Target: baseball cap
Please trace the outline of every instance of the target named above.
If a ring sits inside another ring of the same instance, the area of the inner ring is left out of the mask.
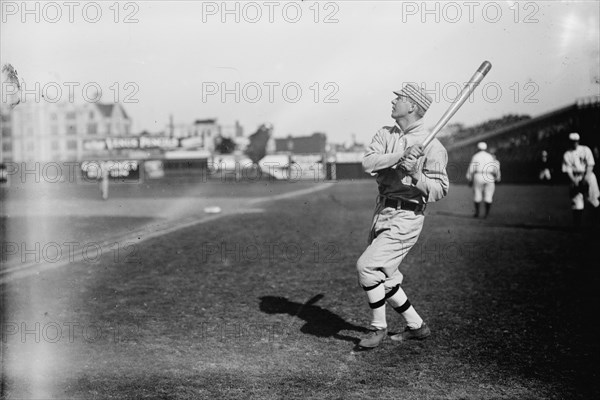
[[[432,97],[427,94],[424,89],[413,83],[406,83],[401,90],[395,91],[394,92],[395,95],[408,97],[420,106],[426,111],[427,111],[430,106],[432,102]]]
[[[579,141],[580,139],[580,135],[577,133],[574,132],[569,134],[569,140],[574,141]]]
[[[480,150],[486,150],[487,148],[487,144],[484,142],[480,142],[477,144],[477,148]]]

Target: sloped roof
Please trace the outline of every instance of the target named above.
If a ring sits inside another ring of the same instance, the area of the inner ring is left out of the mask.
[[[567,113],[577,109],[577,104],[571,105],[554,110],[533,118],[513,123],[509,125],[498,128],[491,131],[482,133],[473,137],[464,139],[446,146],[448,151],[471,145],[480,141],[488,140],[494,137],[502,135],[523,127],[536,125],[552,118],[558,115]]]
[[[96,105],[101,113],[104,117],[111,117],[113,109],[114,104],[108,104],[96,103]]]
[[[520,121],[514,123],[488,132],[482,133],[473,137],[461,140],[447,146],[445,147],[448,151],[468,146],[480,141],[484,141],[494,137],[509,133],[517,129],[525,127],[532,127],[538,124],[542,124],[562,114],[568,115],[574,111],[590,108],[600,108],[600,96],[596,95],[586,97],[577,99],[575,103],[550,111],[531,119]]]
[[[118,103],[114,104],[107,103],[107,104],[100,103],[96,103],[96,105],[101,113],[104,117],[111,117],[113,112],[114,106],[119,106],[120,109],[125,119],[129,119],[129,117],[126,112],[124,108],[121,104]]]
[[[194,124],[213,124],[215,123],[217,119],[216,118],[214,119],[199,119],[195,120]]]

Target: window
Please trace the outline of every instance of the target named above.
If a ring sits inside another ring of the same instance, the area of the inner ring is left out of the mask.
[[[89,115],[89,119],[93,120],[94,118],[94,112],[92,111],[90,111]]]
[[[59,145],[58,140],[57,142],[56,140],[51,142],[51,149],[55,151],[58,150],[59,150]]]
[[[106,135],[111,135],[111,124],[109,123],[107,124],[106,125]]]
[[[77,148],[77,141],[75,140],[71,140],[67,142],[67,149],[70,150],[76,150]]]
[[[52,121],[56,121],[58,118],[57,119],[57,115],[56,113],[52,113],[50,117]]]
[[[75,119],[76,117],[76,113],[74,112],[67,112],[66,114],[66,118],[69,119]]]
[[[52,125],[54,126],[51,126],[51,134],[55,136],[58,135],[58,127],[56,125]]]
[[[10,137],[11,135],[11,131],[10,127],[4,126],[2,128],[2,137]]]
[[[67,130],[67,134],[72,135],[76,134],[76,126],[74,125],[68,125]]]
[[[35,145],[34,142],[28,142],[27,145],[27,151],[32,151],[35,149]]]
[[[87,127],[87,133],[91,135],[93,135],[97,134],[97,124],[95,123],[89,123]]]
[[[8,152],[12,150],[12,147],[10,142],[4,142],[2,145],[2,147],[3,151]]]

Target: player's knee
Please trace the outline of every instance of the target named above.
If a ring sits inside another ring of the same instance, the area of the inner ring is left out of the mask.
[[[374,287],[381,283],[382,283],[382,279],[381,272],[378,272],[378,268],[366,257],[360,257],[356,264],[356,268],[358,273],[358,280],[361,287],[366,288]]]
[[[357,260],[356,265],[356,269],[359,274],[361,274],[367,271],[368,270],[368,266],[369,264],[367,258],[363,255]]]

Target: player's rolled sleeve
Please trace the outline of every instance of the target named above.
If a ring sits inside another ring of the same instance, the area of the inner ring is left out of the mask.
[[[496,182],[500,182],[501,180],[501,173],[500,162],[497,161],[496,164]]]
[[[364,155],[362,162],[363,168],[365,172],[375,175],[377,171],[392,167],[397,164],[403,153],[385,153],[386,147],[386,142],[385,137],[386,131],[382,129],[374,136]]]
[[[477,170],[478,166],[478,163],[476,162],[474,157],[473,157],[470,162],[469,167],[468,165],[467,171],[465,176],[468,181],[472,181],[473,180],[473,176]]]
[[[447,195],[449,188],[449,181],[446,170],[447,160],[447,154],[444,148],[437,150],[426,158],[420,173],[413,177],[417,180],[415,187],[423,193],[427,200],[427,202],[434,202],[439,200]]]
[[[585,150],[585,158],[587,167],[593,167],[595,166],[595,162],[592,151],[591,150],[589,147],[586,147]]]

